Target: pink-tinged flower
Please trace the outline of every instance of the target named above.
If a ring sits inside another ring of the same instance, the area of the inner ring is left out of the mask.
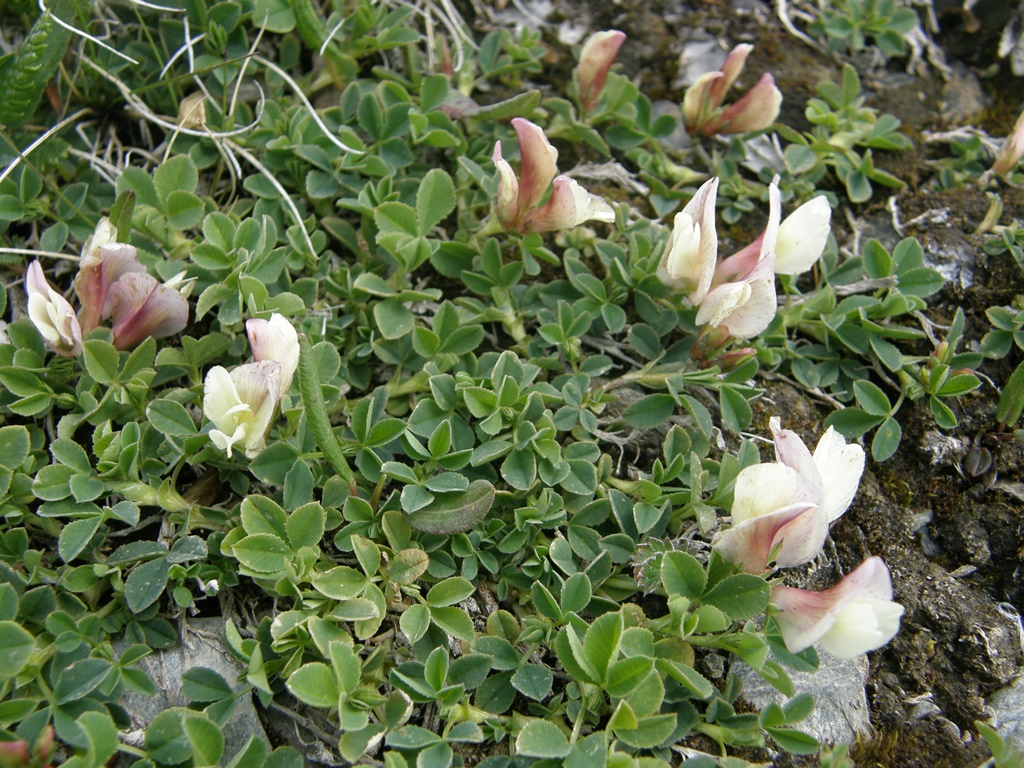
[[[246,320],[246,329],[255,362],[272,361],[280,363],[280,395],[284,395],[289,388],[299,361],[299,344],[297,334],[292,324],[284,317],[278,313],[273,313],[269,320],[257,319]]]
[[[516,230],[522,234],[570,228],[592,218],[608,222],[614,221],[614,211],[601,199],[588,193],[567,175],[556,178],[558,153],[538,126],[523,118],[514,118],[512,122],[517,134],[521,160],[521,169],[518,178],[509,163],[503,159],[500,140],[496,144],[491,158],[499,172],[499,182],[495,210],[499,223],[507,230]],[[540,203],[554,180],[556,185],[547,204],[540,208]]]
[[[775,259],[773,253],[767,253],[751,270],[734,281],[715,286],[706,295],[700,305],[696,319],[697,324],[715,329],[725,328],[733,338],[752,338],[765,330],[776,314],[777,302],[773,267]]]
[[[176,334],[185,328],[188,318],[188,300],[176,290],[161,283],[145,272],[130,272],[121,276],[109,289],[107,301],[107,312],[113,320],[114,346],[120,350],[132,349],[148,337],[161,338]]]
[[[898,632],[904,607],[892,601],[893,595],[890,574],[884,562],[879,557],[871,557],[829,590],[817,592],[782,586],[772,587],[772,601],[780,609],[774,616],[787,648],[795,654],[818,642],[830,653],[841,658],[851,658],[886,645]]]
[[[32,261],[26,273],[25,284],[28,300],[28,313],[31,320],[43,337],[47,345],[59,355],[67,357],[74,357],[82,354],[82,328],[69,302],[49,285],[45,278],[42,268],[38,261]]]
[[[588,38],[581,49],[579,62],[576,71],[581,109],[588,113],[596,107],[605,84],[608,73],[626,36],[622,31],[613,30],[594,33]]]
[[[1014,168],[1024,155],[1024,113],[1023,111],[1016,121],[1011,133],[1004,141],[991,169],[995,174],[1004,175],[1008,173]]]
[[[707,73],[699,78],[686,92],[682,108],[685,126],[689,133],[709,136],[717,133],[732,134],[766,129],[773,124],[778,115],[783,96],[775,84],[771,74],[765,73],[754,87],[735,103],[723,109],[722,104],[726,94],[744,68],[746,59],[753,47],[746,43],[735,47],[728,56],[720,71]]]
[[[772,561],[778,567],[793,567],[810,561],[821,551],[828,532],[828,522],[823,512],[821,490],[790,467],[777,463],[767,463],[744,468],[736,478],[732,511],[732,527],[716,535],[711,545],[724,557],[739,565],[748,573],[763,573]]]
[[[87,243],[80,262],[79,271],[74,283],[74,289],[80,303],[79,320],[85,333],[94,329],[110,314],[109,293],[111,286],[124,275],[132,273],[144,273],[145,269],[138,261],[137,250],[134,246],[108,241],[89,247],[93,242],[102,239],[103,231],[99,226],[96,232]]]
[[[536,232],[554,231],[573,228],[586,221],[594,219],[608,223],[613,223],[615,219],[615,212],[604,200],[589,193],[570,177],[562,175],[554,180],[552,193],[547,203],[528,215],[529,231]]]
[[[769,423],[773,435],[778,461],[795,471],[808,482],[820,489],[823,500],[822,504],[827,522],[831,523],[845,513],[856,494],[865,464],[865,455],[862,447],[854,443],[849,444],[831,426],[820,439],[813,454],[795,432],[781,429],[780,419],[772,417]]]
[[[715,224],[715,206],[719,179],[715,177],[704,183],[680,213],[676,214],[669,242],[659,264],[657,275],[662,282],[678,290],[687,291],[688,298],[693,305],[699,305],[707,294],[716,269],[718,253],[718,242]]]
[[[266,435],[279,399],[281,379],[281,365],[273,360],[240,365],[230,372],[220,366],[212,367],[205,378],[203,409],[205,415],[214,425],[209,434],[211,441],[231,458],[234,444],[241,444],[247,457],[253,458],[264,450]]]

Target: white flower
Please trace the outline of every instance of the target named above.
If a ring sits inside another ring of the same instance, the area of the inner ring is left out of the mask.
[[[774,617],[787,647],[791,652],[797,653],[818,642],[830,653],[841,658],[852,658],[885,645],[898,632],[904,607],[892,601],[893,595],[889,570],[880,558],[872,556],[830,589],[818,592],[776,585],[772,590],[772,601],[780,610]]]
[[[700,304],[708,292],[716,269],[718,253],[718,242],[715,221],[715,207],[719,179],[715,177],[703,184],[681,212],[675,215],[673,230],[659,265],[657,275],[666,285],[687,291],[690,302],[695,306]]]
[[[696,320],[698,325],[714,328],[725,327],[733,338],[751,338],[763,332],[775,317],[777,306],[774,275],[774,253],[768,253],[748,272],[735,281],[723,283],[712,288],[701,301]]]
[[[823,514],[821,489],[809,482],[795,470],[780,463],[768,463],[750,466],[742,470],[736,478],[732,511],[732,527],[716,535],[712,545],[723,557],[739,565],[748,573],[763,573],[771,561],[778,567],[793,567],[811,561],[821,550],[828,532],[828,522]]]
[[[281,367],[280,378],[280,396],[288,391],[299,362],[299,345],[297,333],[291,323],[279,313],[273,313],[270,320],[256,319],[246,320],[246,329],[255,362],[272,361],[279,363]]]
[[[793,275],[800,274],[808,270],[817,262],[824,250],[830,230],[831,209],[826,197],[818,196],[800,206],[782,221],[778,229],[775,251],[776,256],[775,273]]]
[[[43,337],[47,345],[59,355],[73,357],[82,353],[82,329],[69,302],[49,285],[45,278],[42,268],[38,261],[33,261],[29,266],[26,274],[25,285],[28,298],[28,313],[31,320]]]
[[[773,416],[769,422],[772,429],[778,461],[794,470],[811,483],[819,488],[824,500],[823,504],[827,521],[832,522],[841,516],[849,507],[858,488],[865,464],[864,448],[854,443],[848,444],[831,426],[820,439],[812,455],[799,436],[789,430],[782,430],[780,420]]]
[[[212,442],[231,457],[233,447],[237,442],[243,446],[246,456],[253,458],[264,450],[266,435],[279,398],[282,366],[272,360],[241,365],[230,372],[218,365],[208,372],[204,385],[203,411],[214,425],[209,434]]]

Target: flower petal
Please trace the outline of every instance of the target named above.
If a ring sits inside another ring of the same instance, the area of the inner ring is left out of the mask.
[[[146,272],[132,272],[124,275],[109,288],[108,305],[113,322],[114,346],[121,350],[130,349],[149,337],[161,338],[175,334],[184,329],[188,320],[188,301],[180,293],[160,283]]]
[[[221,366],[215,366],[208,371],[204,383],[203,413],[208,419],[220,428],[224,428],[222,422],[227,413],[243,402],[228,371]]]
[[[298,336],[292,324],[285,317],[278,313],[272,313],[270,320],[256,319],[247,320],[246,328],[255,361],[259,362],[268,360],[277,362],[281,365],[280,378],[280,395],[284,394],[288,391],[298,364],[299,356]]]
[[[776,257],[775,274],[800,274],[808,270],[817,262],[825,248],[830,230],[831,208],[826,196],[818,196],[797,208],[779,226],[777,243],[775,249]]]
[[[242,401],[248,404],[252,410],[252,420],[244,441],[245,453],[250,458],[256,457],[265,447],[265,439],[279,399],[281,376],[281,365],[273,361],[262,361],[239,366],[231,372],[231,377]]]
[[[626,36],[622,31],[613,30],[594,33],[588,38],[581,49],[579,63],[576,70],[581,105],[585,111],[590,111],[595,107],[605,84],[608,73]]]
[[[813,460],[821,476],[824,493],[826,513],[830,522],[841,516],[849,507],[858,488],[865,464],[865,456],[863,448],[855,443],[847,444],[844,438],[830,426],[816,446],[813,456]]]
[[[492,156],[492,160],[499,172],[499,182],[495,206],[495,210],[499,220],[503,227],[510,229],[515,226],[518,215],[518,198],[519,188],[518,181],[512,168],[502,157],[500,140],[495,145]]]
[[[552,146],[541,128],[533,123],[523,118],[513,118],[512,123],[517,133],[521,160],[521,170],[519,176],[518,211],[520,217],[537,207],[544,196],[557,172],[556,162],[558,154],[556,149]]]
[[[48,346],[61,356],[74,357],[82,353],[82,332],[80,324],[69,302],[48,284],[39,261],[33,261],[27,269],[25,279],[29,318],[43,337]]]
[[[749,292],[745,297],[720,324],[727,328],[732,337],[745,339],[755,337],[764,331],[774,318],[777,310],[777,300],[773,267],[774,263],[774,255],[769,253],[741,283],[749,287]]]
[[[821,551],[827,532],[827,525],[818,507],[814,504],[800,503],[776,509],[768,514],[748,519],[716,535],[712,542],[713,548],[726,559],[741,566],[745,572],[758,574],[765,572],[775,550],[774,560],[778,567],[793,567],[810,561]]]
[[[81,306],[79,318],[85,332],[99,326],[102,320],[109,316],[109,288],[126,273],[145,272],[145,268],[138,261],[137,250],[134,246],[112,242],[105,242],[92,248],[85,253],[79,265],[79,271],[74,282],[74,289]]]
[[[767,129],[774,123],[780,111],[782,100],[782,93],[775,85],[771,74],[765,72],[754,87],[736,102],[728,106],[718,118],[710,122],[704,129],[704,134],[719,133],[735,134]]]

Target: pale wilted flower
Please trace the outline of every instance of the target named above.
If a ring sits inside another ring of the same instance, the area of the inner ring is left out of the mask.
[[[80,263],[78,274],[74,282],[74,289],[80,303],[79,319],[84,332],[94,329],[111,313],[108,302],[110,287],[124,275],[132,273],[145,273],[145,268],[138,262],[137,249],[133,246],[112,241],[113,229],[104,218],[94,234],[87,242]]]
[[[685,126],[689,133],[708,136],[716,134],[733,134],[765,129],[772,125],[777,117],[781,106],[782,94],[775,85],[771,74],[765,73],[754,87],[732,105],[722,108],[726,93],[738,77],[753,46],[746,44],[736,45],[727,57],[721,70],[704,74],[686,91],[682,108]]]
[[[280,363],[280,395],[284,395],[288,390],[299,362],[299,344],[297,334],[292,324],[279,313],[273,313],[269,320],[257,319],[246,320],[246,329],[255,362],[272,361]]]
[[[797,653],[818,642],[830,653],[841,658],[851,658],[886,645],[898,632],[904,607],[894,602],[889,570],[879,557],[870,557],[830,589],[818,592],[782,586],[772,587],[772,601],[779,610],[774,616],[786,645],[791,652]]]
[[[29,317],[44,339],[47,345],[59,355],[69,357],[75,357],[82,353],[82,328],[69,302],[49,285],[38,261],[32,261],[26,273],[25,284],[28,300],[28,311]]]
[[[253,458],[264,450],[266,435],[279,399],[281,379],[281,365],[273,361],[263,361],[238,366],[230,372],[220,366],[212,367],[205,378],[203,409],[205,415],[214,425],[209,434],[212,442],[231,457],[234,444],[241,444],[247,457]]]
[[[520,174],[518,178],[510,164],[503,158],[500,140],[496,144],[491,158],[499,172],[499,183],[495,208],[496,217],[504,229],[517,231],[522,234],[572,228],[589,219],[613,222],[615,217],[613,209],[600,198],[589,194],[568,176],[559,176],[556,180],[558,154],[540,127],[523,118],[514,118],[512,122],[517,134],[521,160]],[[554,190],[545,206],[539,205],[554,180]]]
[[[131,349],[148,337],[161,338],[176,334],[186,327],[188,319],[188,300],[175,289],[161,283],[145,272],[130,272],[121,276],[109,289],[106,312],[113,320],[114,346],[120,350]]]
[[[623,32],[615,30],[594,33],[587,40],[582,47],[576,73],[579,92],[580,105],[584,112],[589,112],[596,107],[605,84],[608,73],[626,36]]]

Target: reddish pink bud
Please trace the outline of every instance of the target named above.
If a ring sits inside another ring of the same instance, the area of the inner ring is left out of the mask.
[[[108,298],[110,287],[125,274],[145,272],[145,268],[139,263],[136,248],[127,244],[108,242],[88,249],[81,259],[79,271],[74,283],[74,289],[80,301],[79,319],[84,333],[94,329],[109,315]]]
[[[590,36],[581,49],[579,62],[576,71],[581,109],[585,112],[590,112],[596,107],[605,84],[608,73],[626,36],[623,32],[614,30],[595,33]]]
[[[775,86],[772,76],[766,73],[753,88],[738,101],[723,110],[722,105],[727,91],[733,85],[743,68],[752,46],[744,44],[736,46],[727,58],[721,70],[703,75],[688,89],[684,97],[683,108],[684,123],[689,133],[709,136],[718,133],[739,133],[766,129],[777,119],[783,95]]]
[[[1024,155],[1024,111],[1017,119],[1010,135],[1005,139],[992,167],[993,172],[1000,175],[1004,175],[1008,173],[1014,168]]]

